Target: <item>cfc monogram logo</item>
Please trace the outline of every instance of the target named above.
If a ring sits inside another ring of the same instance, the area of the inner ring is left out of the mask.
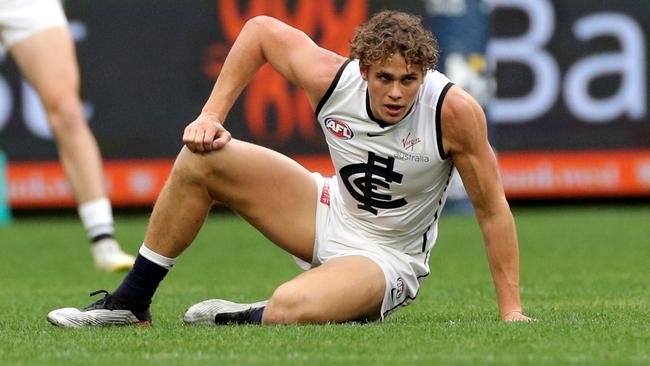
[[[347,190],[351,196],[359,202],[358,208],[365,210],[377,216],[378,209],[398,208],[406,205],[407,201],[403,198],[393,200],[391,195],[378,193],[376,189],[380,186],[385,188],[389,188],[391,183],[401,183],[403,175],[393,170],[395,160],[392,156],[384,158],[379,156],[372,152],[368,152],[368,163],[352,164],[344,167],[340,169],[340,175]]]

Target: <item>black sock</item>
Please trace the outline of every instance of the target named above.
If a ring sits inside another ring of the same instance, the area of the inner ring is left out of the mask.
[[[265,305],[261,307],[252,309],[251,310],[248,314],[247,319],[248,322],[252,324],[261,324],[263,315],[265,309]]]
[[[140,255],[138,255],[132,268],[118,288],[113,293],[113,298],[119,302],[129,306],[130,309],[137,311],[143,311],[147,309],[151,303],[151,300],[159,284],[163,279],[169,270],[154,263]]]
[[[91,240],[91,244],[94,244],[101,240],[108,238],[114,238],[114,235],[110,233],[103,233],[105,234],[100,234],[95,236],[90,239]]]

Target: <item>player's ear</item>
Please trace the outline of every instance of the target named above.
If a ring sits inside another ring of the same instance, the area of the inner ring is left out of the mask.
[[[361,75],[362,79],[366,81],[368,80],[368,70],[367,66],[361,63],[359,64],[359,68]]]

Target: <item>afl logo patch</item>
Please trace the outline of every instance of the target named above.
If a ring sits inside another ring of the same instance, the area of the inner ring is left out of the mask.
[[[338,138],[345,140],[349,140],[354,136],[353,132],[349,126],[344,122],[340,120],[332,118],[327,118],[324,123],[328,131]]]

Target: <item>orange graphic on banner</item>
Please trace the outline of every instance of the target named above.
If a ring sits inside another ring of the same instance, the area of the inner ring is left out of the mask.
[[[650,196],[650,150],[629,150],[625,151],[564,152],[508,152],[499,154],[499,166],[506,194],[510,198],[522,199],[539,198],[594,197]],[[62,170],[57,162],[23,162],[9,163],[7,172],[9,200],[13,208],[63,207],[74,207],[75,203]],[[107,161],[105,165],[106,178],[109,195],[115,206],[148,206],[154,203],[173,165],[173,160],[141,160]],[[291,157],[310,171],[316,171],[326,176],[335,175],[329,155],[298,155]]]
[[[500,171],[507,197],[515,199],[601,197],[650,196],[650,150],[627,150],[623,151],[597,151],[585,152],[581,151],[561,152],[538,151],[534,152],[507,152],[499,153],[498,158]],[[293,158],[311,171],[318,171],[325,175],[336,174],[328,155],[318,156],[294,156]]]
[[[498,158],[503,182],[508,198],[551,198],[574,197],[601,197],[646,196],[650,195],[650,150],[635,150],[615,151],[592,151],[500,153]]]
[[[247,20],[259,15],[269,15],[301,30],[323,47],[343,55],[348,55],[349,42],[357,26],[367,18],[368,0],[348,0],[337,7],[338,0],[307,0],[287,1],[253,0],[246,2],[244,8],[240,9],[240,0],[218,0],[217,13],[218,23],[222,28],[227,42],[232,45]],[[261,68],[249,85],[244,97],[244,119],[253,137],[260,142],[281,146],[285,144],[297,133],[306,141],[319,141],[319,136],[315,127],[314,113],[304,92],[292,86],[281,76],[267,65]],[[205,62],[203,69],[209,77],[216,78],[221,70],[228,48],[222,44],[212,44],[206,50]],[[275,113],[275,123],[271,123],[269,117]],[[290,10],[289,2],[295,4]]]
[[[20,163],[9,163],[7,172],[9,201],[12,207],[19,208],[60,207],[72,207],[76,205],[72,192],[65,176],[58,162],[24,162]],[[171,169],[173,160],[137,160],[135,161],[108,161],[104,163],[107,190],[110,198],[115,206],[143,206],[150,205],[154,202],[166,179]]]

